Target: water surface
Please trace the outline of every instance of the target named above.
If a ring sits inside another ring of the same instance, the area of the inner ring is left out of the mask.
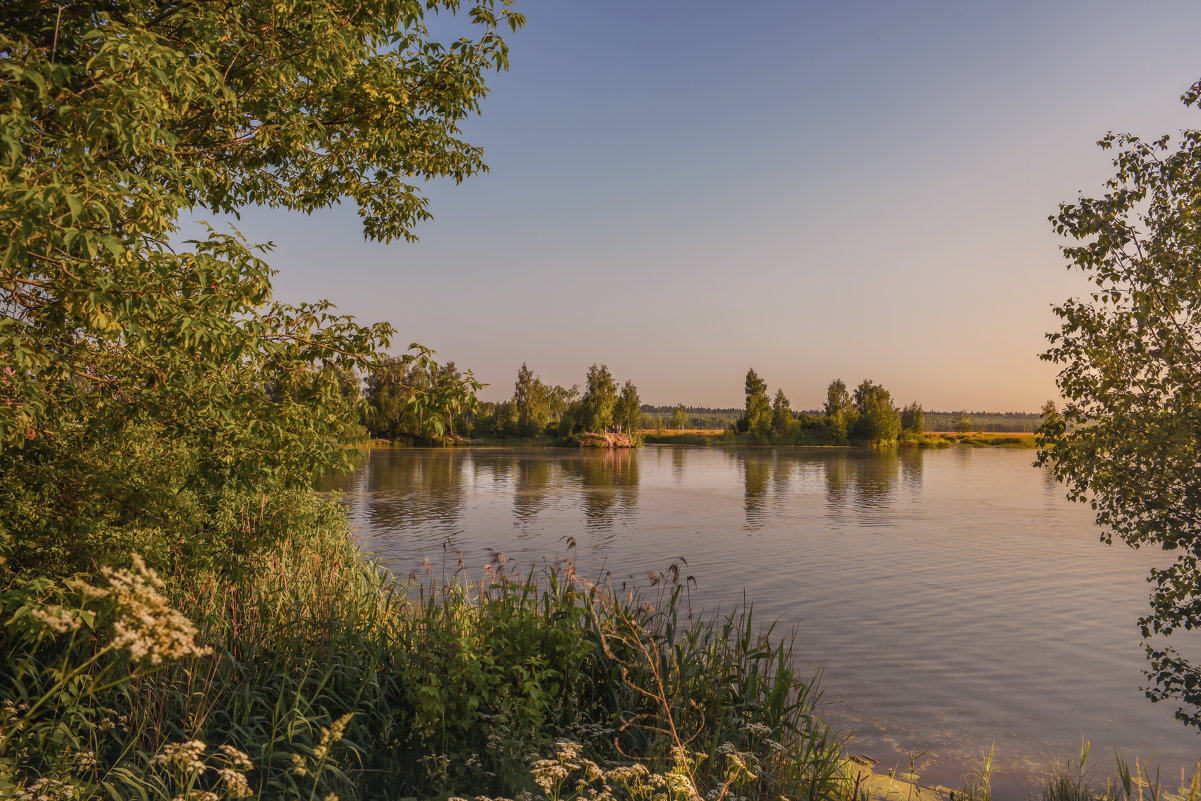
[[[908,770],[909,756],[926,752],[917,762],[922,780],[954,786],[995,747],[994,788],[1001,798],[1024,798],[1054,761],[1074,758],[1087,737],[1098,769],[1112,774],[1113,752],[1160,764],[1169,778],[1201,757],[1201,739],[1173,719],[1173,707],[1148,703],[1142,692],[1145,662],[1135,623],[1147,607],[1149,569],[1169,562],[1161,551],[1100,543],[1088,508],[1068,502],[1028,451],[960,448],[935,451],[859,452],[843,449],[724,450],[650,445],[638,451],[460,449],[372,451],[362,468],[339,484],[363,544],[402,577],[429,560],[435,573],[455,571],[460,558],[475,576],[497,553],[526,566],[572,555],[581,574],[638,580],[682,558],[695,580],[694,606],[729,609],[750,599],[759,614],[797,632],[801,665],[822,675],[827,718],[854,735],[850,750]]]

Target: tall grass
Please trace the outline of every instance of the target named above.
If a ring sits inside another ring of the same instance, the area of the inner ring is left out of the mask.
[[[358,553],[335,506],[312,501],[307,527],[220,570],[173,575],[161,584],[151,570],[138,575],[157,593],[150,616],[155,625],[171,620],[182,626],[175,653],[137,647],[120,638],[130,618],[129,599],[91,575],[87,584],[0,573],[1,651],[7,656],[0,677],[0,796],[22,798],[317,798],[364,799],[465,796],[550,797],[545,772],[565,747],[599,768],[603,777],[647,777],[643,786],[613,779],[604,790],[616,798],[651,792],[661,797],[835,798],[849,795],[838,768],[840,743],[814,712],[816,691],[792,666],[789,641],[759,632],[750,609],[708,621],[691,618],[678,571],[660,575],[652,601],[629,589],[584,581],[567,565],[521,576],[492,565],[479,582],[461,577],[400,586]]]

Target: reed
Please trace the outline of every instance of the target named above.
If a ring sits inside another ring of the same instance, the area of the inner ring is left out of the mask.
[[[461,573],[398,584],[359,554],[335,505],[311,499],[304,530],[262,539],[275,544],[222,567],[160,577],[147,567],[139,580],[155,589],[153,620],[176,622],[175,651],[138,649],[120,638],[128,625],[129,599],[95,595],[110,586],[90,576],[87,582],[2,575],[0,597],[5,622],[0,647],[8,656],[0,682],[0,794],[7,797],[180,799],[279,798],[365,799],[457,796],[546,797],[547,759],[571,749],[611,779],[603,790],[616,799],[654,790],[656,797],[845,798],[851,794],[838,770],[840,743],[814,711],[818,691],[792,668],[791,641],[760,630],[750,609],[701,621],[687,608],[688,579],[676,568],[653,576],[652,596],[579,577],[569,563],[520,575],[498,560],[475,582]]]

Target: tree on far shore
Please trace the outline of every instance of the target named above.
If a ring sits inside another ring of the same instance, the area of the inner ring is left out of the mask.
[[[902,431],[916,434],[920,434],[924,433],[925,421],[924,410],[922,406],[915,401],[904,408],[901,412],[901,427]]]
[[[614,410],[618,395],[616,384],[606,365],[592,364],[587,373],[585,393],[581,401],[581,416],[579,420],[585,431],[601,433],[614,424]]]
[[[855,439],[874,444],[885,444],[895,442],[901,429],[900,415],[892,403],[890,393],[881,386],[866,379],[855,389],[855,407],[859,414],[851,435]]]
[[[757,374],[753,369],[748,369],[745,381],[745,422],[747,429],[755,436],[761,439],[766,440],[770,433],[772,420],[771,403],[767,394],[767,385]]]
[[[687,422],[686,407],[682,404],[678,404],[673,411],[672,420],[672,425],[673,429],[678,431],[683,429]]]
[[[772,417],[771,428],[774,435],[785,436],[789,433],[794,418],[789,400],[780,388],[777,392],[772,405]]]
[[[626,435],[634,442],[639,438],[641,427],[641,403],[636,387],[628,379],[623,385],[615,406],[615,421]]]

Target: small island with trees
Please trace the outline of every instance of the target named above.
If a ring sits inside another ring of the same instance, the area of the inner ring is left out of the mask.
[[[671,431],[663,427],[664,409],[641,404],[636,386],[628,379],[619,389],[606,364],[592,364],[587,371],[584,388],[547,384],[523,361],[510,400],[498,402],[478,401],[475,394],[483,387],[470,370],[462,373],[453,362],[437,364],[431,351],[415,344],[405,356],[387,357],[368,373],[359,390],[353,378],[346,380],[347,393],[359,392],[366,405],[359,421],[378,445],[526,445],[604,447],[636,447],[642,443],[740,446],[869,447],[893,446],[942,447],[954,445],[1034,447],[1033,430],[1055,406],[1050,401],[1041,414],[991,414],[1001,433],[975,431],[972,412],[927,413],[919,402],[896,408],[888,389],[866,378],[851,392],[840,378],[830,382],[822,409],[796,412],[781,388],[769,399],[767,383],[751,368],[746,372],[744,409],[704,409],[691,413],[683,403],[670,408]],[[927,415],[938,415],[950,431],[928,432]],[[683,430],[691,420],[709,426],[701,432]]]

